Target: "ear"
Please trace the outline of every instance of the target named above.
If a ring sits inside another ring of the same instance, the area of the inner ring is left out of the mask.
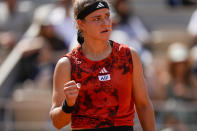
[[[85,23],[81,20],[77,20],[78,28],[83,31],[84,31],[84,26],[85,28],[84,24]]]

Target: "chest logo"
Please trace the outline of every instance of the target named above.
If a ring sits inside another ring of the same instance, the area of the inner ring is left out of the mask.
[[[98,77],[100,81],[106,81],[111,80],[110,75],[111,74],[106,74],[108,75],[104,75],[98,76]]]
[[[101,75],[98,76],[99,81],[106,81],[111,80],[110,74],[105,74],[108,73],[108,72],[105,67],[103,68],[102,69],[100,72]],[[103,75],[102,76],[102,74],[103,74]]]
[[[108,73],[108,72],[104,66],[100,72],[100,74]]]

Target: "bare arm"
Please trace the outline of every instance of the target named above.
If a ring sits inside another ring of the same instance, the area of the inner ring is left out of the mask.
[[[137,53],[134,49],[131,49],[132,56],[133,62],[133,95],[137,112],[141,125],[144,131],[156,131],[155,121],[153,108],[149,98],[148,95],[146,87],[144,80],[142,65],[140,61],[140,59]]]
[[[50,112],[50,116],[52,120],[54,126],[59,129],[63,128],[64,126],[69,124],[71,119],[71,113],[66,113],[62,111],[62,104],[64,100],[65,99],[66,99],[68,106],[73,106],[78,95],[78,89],[75,82],[73,81],[71,81],[71,68],[70,61],[67,59],[69,58],[64,57],[59,60],[56,66],[54,74],[53,87],[52,106]]]

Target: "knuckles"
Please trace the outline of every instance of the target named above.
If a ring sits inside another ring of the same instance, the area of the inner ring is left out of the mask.
[[[80,87],[81,87],[81,84],[79,83],[77,83],[73,80],[74,81],[70,81],[65,84],[64,85],[64,92],[66,100],[70,103],[70,102],[73,103],[74,101],[74,104],[78,96]]]

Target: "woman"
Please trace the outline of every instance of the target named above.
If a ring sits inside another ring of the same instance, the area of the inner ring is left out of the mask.
[[[125,45],[121,45],[112,41],[108,41],[111,31],[111,24],[110,13],[108,3],[104,0],[76,0],[74,4],[74,13],[79,32],[78,35],[78,42],[81,44],[71,52],[62,57],[57,63],[54,75],[54,86],[52,103],[52,107],[50,113],[51,118],[55,127],[60,129],[71,122],[72,130],[95,131],[96,130],[103,131],[133,131],[134,107],[134,103],[143,129],[147,131],[155,131],[154,115],[152,106],[148,97],[143,77],[141,64],[138,56],[136,52]]]

